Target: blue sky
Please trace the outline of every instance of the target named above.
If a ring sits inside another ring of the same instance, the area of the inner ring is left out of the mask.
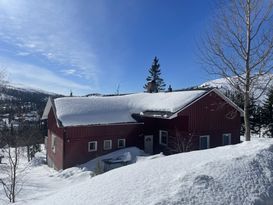
[[[8,72],[8,80],[12,83],[16,83],[68,95],[71,89],[75,95],[81,95],[89,93],[115,93],[118,85],[121,93],[143,91],[143,86],[154,56],[159,58],[163,77],[167,85],[171,84],[174,89],[197,85],[212,78],[203,69],[197,54],[197,42],[204,33],[213,12],[213,0],[172,0],[168,1],[162,0],[79,0],[75,1],[69,0],[0,0],[0,67]]]

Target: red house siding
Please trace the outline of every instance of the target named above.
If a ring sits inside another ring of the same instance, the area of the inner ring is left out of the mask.
[[[54,115],[53,110],[51,109],[48,116],[48,131],[47,150],[47,159],[49,166],[53,167],[58,170],[63,168],[63,130],[62,128],[58,128],[56,123],[56,119]],[[54,153],[51,147],[52,141],[52,135],[53,133],[56,137],[55,146],[55,151]]]
[[[86,162],[97,157],[114,151],[118,149],[118,139],[126,139],[126,147],[135,146],[139,146],[143,141],[143,124],[125,124],[123,125],[114,125],[94,126],[90,126],[70,127],[64,128],[66,132],[65,153],[64,168],[75,166],[75,164],[81,164]],[[97,151],[88,152],[88,142],[97,140]],[[112,140],[112,150],[104,150],[103,147],[104,140]]]
[[[181,136],[182,133],[187,133],[188,131],[188,116],[179,116],[175,118],[170,120],[169,119],[149,118],[145,118],[144,121],[144,131],[145,135],[153,135],[153,147],[154,153],[164,152],[166,155],[169,151],[169,149],[165,146],[160,145],[159,140],[159,131],[162,130],[168,131],[169,136]]]
[[[138,123],[130,124],[115,125],[93,126],[82,126],[74,127],[58,128],[54,114],[52,109],[51,109],[48,116],[48,129],[47,154],[48,162],[49,166],[53,167],[58,170],[68,168],[80,164],[84,163],[90,160],[107,153],[112,152],[118,149],[118,139],[126,139],[126,147],[135,146],[141,147],[143,143],[143,124]],[[89,152],[88,149],[88,142],[97,140],[97,151]],[[104,150],[103,147],[104,140],[112,140],[112,150]],[[55,141],[56,148],[54,153],[51,147],[52,139],[52,134],[56,135],[56,143]]]
[[[239,111],[236,110],[219,96],[216,93],[212,92],[207,95],[184,110],[177,115],[180,116],[189,116],[189,134],[193,136],[194,144],[194,149],[199,149],[199,137],[202,135],[210,135],[210,147],[222,146],[222,134],[227,133],[231,133],[231,144],[235,144],[240,142],[240,133],[241,119]]]

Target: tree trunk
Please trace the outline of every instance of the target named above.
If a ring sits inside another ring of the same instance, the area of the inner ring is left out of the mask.
[[[251,39],[250,35],[251,29],[250,23],[251,25],[250,18],[250,13],[251,7],[250,0],[247,0],[247,4],[246,23],[247,28],[246,37],[246,53],[245,72],[246,72],[245,83],[244,102],[244,115],[245,133],[245,137],[246,141],[250,141],[250,124],[249,107],[250,99],[249,101],[250,81],[250,64],[249,66],[250,60],[250,51]]]
[[[14,158],[15,158],[14,160],[12,177],[12,188],[11,193],[12,199],[12,203],[15,203],[15,194],[16,196],[15,189],[17,184],[16,179],[17,176],[16,175],[17,170],[18,154],[18,149],[19,148],[15,147],[15,154]]]
[[[246,141],[250,141],[250,128],[249,113],[249,97],[247,93],[245,93],[244,109],[244,117],[245,133],[245,139]]]
[[[28,161],[29,163],[31,159],[30,152],[30,145],[27,145],[27,155]]]

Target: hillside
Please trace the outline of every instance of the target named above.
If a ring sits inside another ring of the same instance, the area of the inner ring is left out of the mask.
[[[42,112],[44,108],[48,98],[48,96],[52,96],[55,97],[60,96],[60,95],[37,89],[29,88],[21,85],[15,84],[10,84],[12,85],[7,85],[4,87],[0,87],[0,114],[5,115],[3,114],[12,113],[18,113],[18,109],[22,107],[24,111],[36,111],[41,115]]]
[[[224,92],[225,92],[228,90],[229,90],[233,89],[231,85],[229,83],[227,79],[223,78],[220,78],[216,79],[205,82],[199,86],[202,87],[206,88],[209,87],[214,87],[218,88]],[[260,78],[258,82],[255,83],[255,87],[254,92],[253,91],[255,97],[259,96],[261,94],[262,90],[262,89],[266,84],[268,81],[268,80],[273,78],[273,74],[268,74]],[[264,100],[266,96],[266,91],[265,91],[258,100],[258,103],[262,103]],[[268,88],[273,86],[273,81],[271,81],[268,86]],[[231,77],[232,81],[236,82],[235,77]]]
[[[91,178],[88,168],[72,168],[64,171],[56,172],[44,165],[33,162],[29,170],[29,174],[25,183],[25,188],[19,196],[17,204],[24,204],[79,205],[83,204],[104,205],[126,204],[135,205],[151,205],[206,204],[210,205],[221,204],[239,204],[243,205],[256,204],[273,204],[273,139],[257,139],[250,142],[244,142],[240,144],[221,147],[200,151],[196,151],[168,156],[143,157],[134,164],[119,168]]]

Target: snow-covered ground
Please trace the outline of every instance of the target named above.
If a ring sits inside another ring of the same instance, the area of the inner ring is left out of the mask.
[[[24,184],[23,187],[19,193],[16,197],[17,204],[36,204],[36,201],[44,198],[53,194],[66,187],[77,184],[84,181],[88,180],[95,175],[94,171],[97,167],[97,162],[100,161],[100,162],[104,159],[121,157],[130,155],[130,161],[133,163],[137,162],[138,156],[142,156],[142,159],[145,159],[145,153],[141,150],[135,147],[125,148],[100,157],[90,161],[77,167],[73,167],[62,171],[56,171],[48,167],[45,163],[45,151],[43,146],[42,148],[42,152],[36,154],[34,159],[29,163],[27,161],[26,151],[25,148],[20,149],[19,173],[22,169],[23,171],[18,178],[19,184]],[[2,186],[0,183],[0,205],[8,204],[8,200],[4,195],[4,191]],[[2,161],[3,164],[0,164],[0,178],[5,176],[3,175],[6,174],[1,172],[8,163],[8,159],[6,156]],[[5,153],[0,150],[0,155],[5,155]],[[13,154],[13,149],[11,151]],[[18,186],[20,189],[20,185]]]
[[[70,172],[66,170],[62,172],[56,172],[46,166],[39,163],[39,157],[31,167],[31,173],[19,198],[17,204],[43,204],[50,205],[89,204],[117,205],[128,204],[132,205],[141,204],[155,204],[159,205],[176,204],[247,204],[273,204],[273,139],[256,139],[250,142],[244,142],[240,144],[221,147],[200,151],[196,151],[168,156],[159,155],[146,157],[137,158],[136,163],[127,166],[112,170],[103,174],[92,177],[88,171],[82,167],[78,168],[71,168]]]

